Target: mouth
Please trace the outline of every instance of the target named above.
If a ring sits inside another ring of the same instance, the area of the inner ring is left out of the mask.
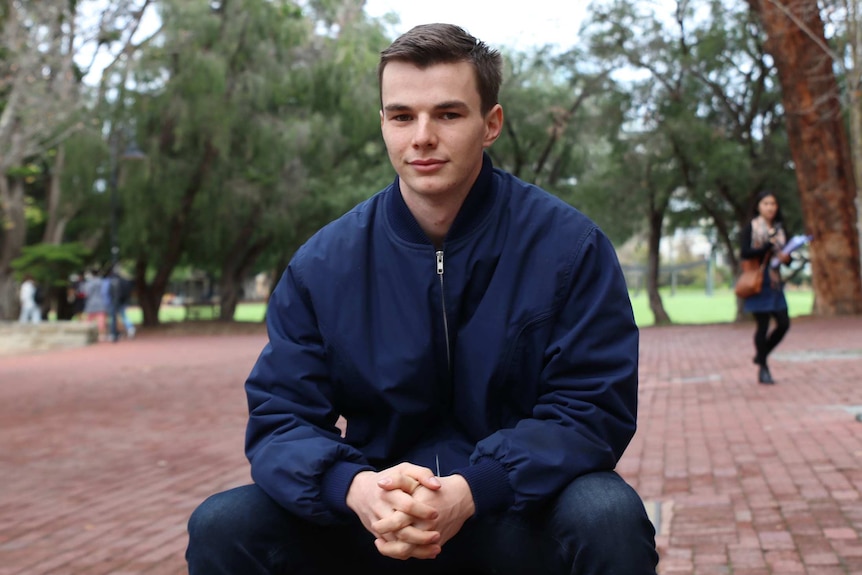
[[[436,159],[418,159],[408,162],[408,163],[415,173],[420,174],[432,174],[442,169],[446,163],[444,160]]]
[[[444,160],[436,159],[418,159],[407,162],[412,166],[420,168],[445,164]]]

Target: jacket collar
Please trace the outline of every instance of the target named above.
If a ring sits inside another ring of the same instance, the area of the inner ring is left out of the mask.
[[[490,158],[487,153],[483,153],[483,163],[480,173],[467,196],[456,217],[445,239],[446,244],[454,241],[467,235],[479,225],[493,206],[496,192],[493,185],[493,166]],[[400,192],[399,180],[398,176],[388,190],[386,208],[390,225],[397,236],[403,240],[412,243],[427,244],[431,243],[406,204]]]

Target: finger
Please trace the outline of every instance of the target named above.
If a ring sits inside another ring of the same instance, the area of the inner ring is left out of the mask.
[[[393,509],[391,513],[385,514],[371,524],[371,529],[374,533],[385,534],[392,533],[411,525],[418,525],[422,524],[427,525],[432,528],[428,529],[420,527],[423,531],[433,530],[433,521],[437,519],[439,515],[436,509],[428,505],[409,499],[402,509]]]
[[[436,508],[426,503],[420,501],[413,497],[402,497],[397,500],[393,506],[398,511],[405,513],[410,516],[415,520],[427,520],[429,521],[438,519],[439,514]]]
[[[433,490],[437,490],[441,488],[441,484],[437,476],[432,475],[419,478],[421,485],[427,488]]]
[[[411,477],[430,489],[438,489],[440,486],[439,480],[431,469],[413,464],[409,463],[402,463],[397,465],[389,470],[399,474]]]
[[[419,530],[426,532],[433,532],[436,526],[431,520],[416,517],[401,511],[393,510],[393,512],[385,517],[379,519],[371,524],[371,529],[374,533],[383,535],[397,532],[409,526],[413,526]]]
[[[400,490],[406,493],[411,494],[421,485],[420,481],[415,478],[414,477],[402,474],[395,475],[390,475],[383,478],[378,481],[378,486],[387,491]]]
[[[438,544],[440,540],[440,533],[436,531],[429,531],[418,528],[411,524],[395,533],[395,538],[399,541],[405,542],[417,546],[424,546]]]
[[[405,560],[411,557],[413,550],[410,544],[396,540],[388,541],[379,538],[374,540],[374,543],[377,549],[382,555],[392,558],[401,560]]]
[[[385,535],[394,533],[408,526],[413,522],[414,518],[404,512],[395,510],[390,514],[372,523],[371,527],[374,533]],[[385,539],[390,540],[386,536]]]
[[[387,542],[377,538],[374,543],[378,550],[382,555],[396,559],[405,560],[410,558],[425,559],[432,559],[437,557],[443,548],[436,544],[417,546],[398,541],[394,542]]]

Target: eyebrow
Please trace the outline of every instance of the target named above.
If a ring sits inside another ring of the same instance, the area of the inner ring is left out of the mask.
[[[445,101],[435,105],[434,110],[440,110],[460,108],[467,108],[467,104],[465,102],[458,100],[453,100],[449,101]],[[385,106],[384,110],[388,112],[394,112],[407,111],[412,109],[409,105],[394,103]]]

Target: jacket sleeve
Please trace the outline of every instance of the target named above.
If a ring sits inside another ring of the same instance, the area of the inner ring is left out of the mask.
[[[455,471],[465,477],[472,490],[477,515],[485,515],[509,509],[520,513],[547,502],[577,477],[591,472],[614,469],[636,430],[639,336],[623,274],[610,241],[594,226],[581,233],[568,262],[568,277],[562,284],[549,340],[544,352],[545,361],[540,376],[540,394],[530,417],[523,419],[514,427],[497,431],[477,444],[468,467]]]
[[[371,467],[360,452],[344,442],[336,425],[338,415],[331,402],[331,383],[324,347],[308,293],[300,283],[298,265],[294,259],[271,296],[267,316],[268,341],[245,383],[250,415],[246,435],[246,454],[251,464],[252,478],[268,495],[293,514],[320,524],[341,522],[351,513],[345,502],[347,490],[355,474]]]

